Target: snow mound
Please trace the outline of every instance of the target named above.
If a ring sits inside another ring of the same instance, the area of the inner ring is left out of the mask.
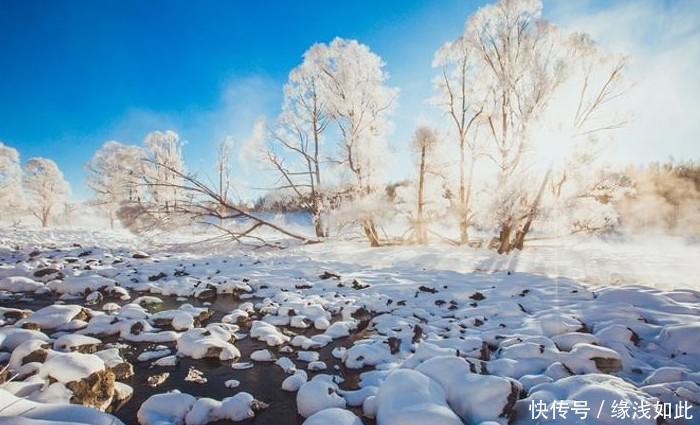
[[[140,425],[202,425],[221,420],[242,421],[256,416],[254,411],[267,406],[257,401],[249,393],[241,392],[231,397],[227,397],[220,401],[205,397],[197,399],[193,396],[175,391],[169,393],[153,395],[142,404],[137,414]]]
[[[391,373],[380,387],[376,397],[377,409],[377,423],[381,425],[463,425],[462,421],[448,406],[443,388],[437,383],[422,373],[409,369],[398,369]]]
[[[187,331],[181,335],[177,341],[178,354],[196,359],[200,359],[210,357],[218,358],[221,360],[235,360],[240,358],[240,351],[230,342],[234,336],[224,328],[219,326],[209,325],[205,328],[194,328]]]
[[[327,425],[331,424],[336,425],[362,425],[362,421],[354,414],[347,410],[339,408],[329,408],[320,411],[312,415],[304,421],[302,425]]]
[[[14,396],[4,389],[0,389],[0,417],[6,424],[21,425],[61,425],[65,424],[78,425],[125,425],[121,421],[112,415],[101,412],[96,409],[82,406],[67,404],[39,403]]]
[[[298,389],[296,401],[298,413],[303,417],[307,418],[322,410],[335,407],[339,408],[343,408],[347,405],[345,401],[338,393],[338,386],[328,380],[320,379],[315,379],[305,383]]]
[[[570,408],[574,408],[573,401],[584,402],[591,408],[591,412],[602,405],[608,407],[600,409],[600,417],[592,414],[583,422],[578,416],[570,415],[565,419],[557,417],[555,421],[550,418],[551,423],[564,424],[576,424],[585,423],[605,425],[617,425],[624,423],[639,425],[654,425],[653,413],[649,419],[639,417],[625,422],[614,416],[614,412],[611,408],[611,404],[614,400],[619,404],[623,403],[628,406],[638,406],[644,403],[653,407],[655,399],[633,385],[617,377],[601,374],[589,374],[587,375],[578,375],[564,378],[552,383],[546,383],[534,386],[530,391],[530,395],[525,399],[519,400],[516,404],[519,425],[525,425],[542,423],[542,418],[534,419],[530,410],[532,404],[541,402],[550,406],[554,402],[567,404]]]

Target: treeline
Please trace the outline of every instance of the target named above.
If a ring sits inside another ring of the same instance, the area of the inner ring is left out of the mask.
[[[675,162],[655,163],[643,166],[629,167],[621,173],[629,180],[630,191],[614,205],[620,214],[622,227],[627,230],[637,232],[659,231],[684,236],[700,237],[700,164],[693,161]]]
[[[400,91],[392,86],[382,58],[359,41],[339,38],[310,46],[284,84],[281,111],[275,119],[255,121],[253,143],[243,151],[263,170],[257,177],[266,180],[268,192],[251,204],[240,198],[235,185],[231,138],[221,141],[215,165],[199,174],[187,169],[179,135],[172,131],[151,131],[140,146],[106,141],[87,165],[88,184],[95,194],[93,204],[131,230],[172,229],[200,222],[214,227],[226,237],[241,241],[267,242],[260,229],[269,229],[308,242],[353,233],[373,246],[402,243],[424,244],[436,239],[463,245],[488,246],[503,254],[523,248],[534,232],[544,235],[600,234],[656,229],[690,235],[697,232],[698,165],[672,163],[612,171],[602,163],[607,144],[627,121],[619,113],[619,100],[630,89],[625,77],[627,57],[601,48],[585,33],[564,30],[543,18],[541,1],[500,0],[481,8],[466,20],[463,30],[435,52],[432,105],[442,114],[438,123],[416,123],[411,140],[401,140],[390,150],[388,141],[394,124],[392,116]],[[299,235],[264,219],[261,212],[308,212],[314,227],[311,235]],[[386,171],[396,159],[396,149],[410,150],[412,161],[401,165],[409,178],[399,183],[387,180]],[[11,170],[18,163],[8,155]]]

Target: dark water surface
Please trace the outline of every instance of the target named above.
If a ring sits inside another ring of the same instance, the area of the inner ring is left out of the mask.
[[[301,425],[304,419],[296,413],[296,393],[281,391],[281,382],[289,375],[284,373],[281,368],[271,363],[254,362],[254,367],[246,370],[234,370],[229,362],[223,362],[216,359],[195,360],[190,358],[181,358],[175,367],[150,367],[153,361],[136,362],[139,353],[153,349],[157,345],[166,345],[175,353],[176,343],[153,344],[122,341],[114,337],[99,338],[104,342],[120,342],[130,346],[121,353],[134,367],[135,375],[120,382],[133,386],[134,392],[132,398],[114,414],[127,424],[138,424],[137,413],[142,403],[152,395],[167,392],[174,389],[199,397],[208,397],[219,400],[232,396],[241,390],[250,393],[257,399],[269,404],[267,409],[257,412],[256,417],[236,424],[285,425]],[[321,359],[328,365],[327,371],[307,372],[310,378],[318,372],[342,376],[346,381],[339,386],[344,389],[356,389],[361,371],[348,369],[330,354],[338,346],[350,347],[354,341],[363,337],[363,332],[336,340],[318,351]],[[180,302],[174,297],[159,296],[164,303],[147,307],[152,312],[177,308],[185,302],[198,307],[206,307],[214,311],[213,316],[201,325],[218,322],[221,318],[245,301],[260,301],[255,299],[241,301],[230,295],[220,295],[209,301],[212,305],[205,305],[205,300],[190,299]],[[241,353],[241,361],[247,362],[252,351],[266,348],[279,357],[286,356],[293,360],[299,369],[306,370],[307,363],[296,361],[296,353],[279,354],[275,347],[267,347],[265,343],[248,337],[234,343]],[[18,295],[12,299],[0,299],[0,306],[35,310],[56,303],[57,298],[51,295],[33,296],[29,299]],[[191,365],[202,372],[208,381],[203,384],[184,381]],[[171,373],[168,379],[155,389],[146,384],[148,377],[163,372]],[[240,381],[240,387],[230,389],[225,387],[224,382],[231,379]],[[308,336],[321,333],[312,329],[292,331]],[[81,298],[64,302],[68,304],[85,304]],[[114,302],[124,304],[131,302],[107,299],[103,302]],[[102,304],[87,306],[94,310],[100,310]],[[232,424],[232,421],[219,421],[214,424]],[[353,409],[357,415],[361,417],[361,408]],[[362,418],[365,424],[374,424],[369,419]],[[248,326],[243,326],[241,332],[248,333]],[[131,293],[135,298],[138,293]]]

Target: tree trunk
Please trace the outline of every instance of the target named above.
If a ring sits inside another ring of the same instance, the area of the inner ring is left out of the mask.
[[[460,245],[468,243],[468,214],[466,202],[465,177],[465,173],[464,168],[465,166],[464,139],[463,135],[460,140],[460,162],[459,169],[460,167],[459,200],[459,210]]]
[[[40,220],[41,220],[42,227],[48,227],[49,218],[51,209],[50,207],[47,207],[42,209],[41,214]]]
[[[317,237],[326,237],[325,228],[324,230],[324,225],[321,218],[317,217],[318,218],[314,218],[314,223],[315,233]]]
[[[374,222],[370,219],[364,220],[362,224],[363,230],[369,242],[371,247],[377,247],[381,245],[379,239]]]
[[[416,223],[415,227],[417,243],[422,244],[427,243],[427,231],[425,226],[424,213],[424,191],[425,179],[426,163],[425,165],[426,157],[426,149],[424,145],[421,149],[421,153],[418,188],[418,199]]]
[[[510,239],[512,228],[510,223],[505,223],[507,224],[503,224],[499,233],[499,245],[497,250],[498,254],[502,254],[510,252],[511,248]]]
[[[537,195],[529,211],[524,224],[516,233],[515,239],[511,247],[520,250],[524,249],[524,239],[529,232],[533,221],[537,213],[542,196],[551,172],[551,167],[545,175],[538,191]]]

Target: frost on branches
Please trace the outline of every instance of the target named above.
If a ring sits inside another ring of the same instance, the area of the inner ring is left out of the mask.
[[[70,188],[58,166],[52,160],[44,158],[31,158],[26,163],[24,169],[24,185],[27,195],[28,207],[32,215],[39,219],[43,227],[47,227],[53,217],[59,214],[59,209],[63,207],[67,201],[70,192]]]

